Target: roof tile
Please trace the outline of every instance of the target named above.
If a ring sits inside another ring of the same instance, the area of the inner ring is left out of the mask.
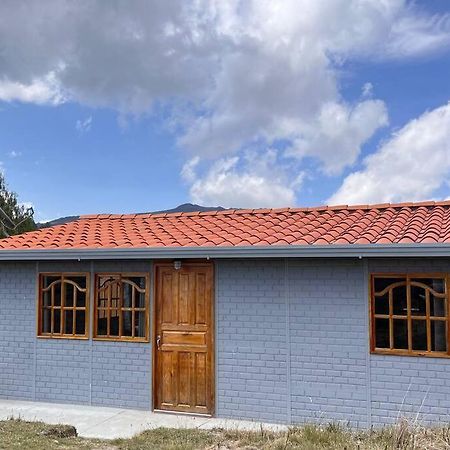
[[[0,240],[0,249],[19,250],[29,249],[86,248],[122,248],[220,246],[273,245],[322,245],[345,244],[450,243],[450,201],[432,202],[342,206],[322,206],[311,208],[292,208],[231,210],[185,213],[132,214],[128,215],[112,214],[84,215],[76,221],[14,236]]]

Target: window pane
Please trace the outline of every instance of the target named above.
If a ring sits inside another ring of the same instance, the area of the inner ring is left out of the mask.
[[[65,306],[70,306],[68,307],[74,306],[73,298],[74,294],[75,287],[72,284],[68,283],[64,283],[65,289]]]
[[[51,306],[51,291],[44,291],[43,294],[43,306]]]
[[[43,280],[42,287],[45,288],[49,287],[52,282],[53,284],[53,282],[61,279],[61,277],[57,276],[43,276],[42,278]]]
[[[67,278],[69,278],[75,283],[76,283],[78,287],[82,289],[86,289],[87,284],[86,281],[86,277],[84,276],[76,277],[78,276],[71,276]]]
[[[107,319],[106,315],[104,316],[100,316],[97,321],[97,335],[100,336],[106,336],[107,334]],[[103,313],[103,311],[100,312]]]
[[[389,296],[390,295],[386,294],[381,297],[375,297],[375,314],[377,314],[388,315],[389,313]]]
[[[444,279],[434,278],[416,278],[411,280],[412,281],[418,282],[424,284],[425,284],[434,290],[435,292],[440,293],[444,293],[445,291],[445,281]]]
[[[51,331],[51,310],[49,309],[44,309],[42,312],[42,333],[50,333]]]
[[[54,309],[54,324],[53,333],[60,334],[61,332],[61,310],[59,309]]]
[[[132,336],[132,311],[122,311],[122,315],[123,319],[122,324],[122,330],[123,336]]]
[[[73,334],[73,310],[67,310],[65,311],[64,312],[64,334]]]
[[[447,350],[446,321],[431,321],[431,351],[442,351],[446,352]]]
[[[393,328],[394,336],[394,349],[408,349],[408,341],[407,324],[407,320],[399,319],[394,319],[394,330]]]
[[[446,299],[443,298],[439,298],[432,295],[430,295],[430,314],[431,316],[440,317],[445,317],[446,315]]]
[[[54,306],[61,306],[61,288],[62,284],[58,282],[53,286],[54,294]],[[50,291],[50,293],[52,289],[51,287]]]
[[[111,310],[110,323],[110,335],[113,336],[119,336],[119,311],[117,310]]]
[[[425,320],[412,320],[412,350],[427,350],[427,329]]]
[[[130,308],[132,307],[132,291],[134,290],[133,286],[128,283],[124,282],[123,284],[122,282],[123,294],[123,307]]]
[[[86,307],[86,293],[77,290],[76,306],[79,307]]]
[[[76,328],[75,333],[79,335],[84,335],[85,333],[85,328],[86,314],[84,310],[77,310],[76,313],[76,321],[75,326]]]
[[[135,314],[135,336],[138,337],[144,337],[146,336],[145,323],[145,312],[143,311],[136,311]]]
[[[401,286],[394,289],[393,290],[393,314],[396,315],[407,315],[407,299],[406,290],[407,292],[406,286]]]
[[[411,286],[411,315],[422,316],[426,316],[426,294],[425,289],[415,286]]]
[[[376,277],[374,280],[374,286],[375,292],[380,292],[384,290],[387,287],[395,283],[405,281],[405,278],[388,278],[390,277],[384,278],[380,277]]]
[[[390,348],[389,339],[389,319],[375,319],[375,346],[378,348]]]

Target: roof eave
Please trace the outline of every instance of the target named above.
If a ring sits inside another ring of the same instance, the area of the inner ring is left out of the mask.
[[[363,245],[359,244],[337,245],[291,245],[281,246],[277,245],[269,246],[201,247],[168,247],[146,248],[106,248],[84,249],[52,249],[0,250],[0,261],[68,260],[131,259],[153,259],[196,258],[204,259],[215,258],[278,258],[295,257],[299,258],[312,257],[450,257],[450,244],[434,244],[373,244]]]

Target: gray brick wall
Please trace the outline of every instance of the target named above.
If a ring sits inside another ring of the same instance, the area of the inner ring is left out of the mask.
[[[287,421],[287,365],[286,316],[284,286],[284,261],[263,261],[221,261],[216,264],[217,286],[217,303],[216,307],[217,319],[216,379],[217,389],[216,409],[218,417],[246,418],[282,422]]]
[[[370,371],[371,375],[370,392],[372,403],[372,420],[374,424],[378,424],[395,422],[400,416],[426,423],[450,422],[450,359],[396,356],[370,355]],[[387,259],[371,260],[369,264],[369,271],[384,273],[450,272],[450,259],[429,259],[423,258],[421,259]]]
[[[149,409],[151,409],[151,346],[148,344],[120,342],[94,341],[92,356],[92,404],[97,405]]]
[[[35,263],[2,263],[0,267],[0,398],[31,400],[34,395],[34,363],[35,329]]]
[[[216,412],[218,417],[241,418],[291,423],[340,421],[361,427],[390,422],[406,416],[433,423],[448,421],[450,416],[450,359],[370,355],[368,351],[368,272],[450,272],[450,259],[379,259],[368,261],[336,259],[305,259],[301,260],[225,260],[216,262]],[[139,343],[36,339],[35,313],[36,309],[36,265],[32,263],[0,263],[0,398],[8,398],[140,408],[149,409],[151,402],[151,345]],[[40,263],[41,271],[151,271],[150,262],[102,262]]]
[[[75,272],[79,271],[110,272],[151,272],[151,262],[119,262],[101,261],[92,263],[83,262],[40,262],[37,268],[35,263],[0,263],[0,398],[35,400],[51,402],[100,405],[149,409],[151,400],[151,345],[147,343],[132,343],[104,341],[58,339],[36,339],[36,271]],[[93,308],[91,308],[91,320],[93,316]]]
[[[289,261],[288,274],[289,307],[290,311],[292,422],[297,423],[315,421],[320,422],[337,421],[349,422],[354,426],[367,426],[367,373],[366,369],[367,347],[366,302],[362,299],[363,289],[363,264],[357,260],[344,260],[328,261],[317,259]]]

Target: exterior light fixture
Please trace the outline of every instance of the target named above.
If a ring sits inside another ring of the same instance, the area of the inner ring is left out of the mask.
[[[175,261],[174,262],[174,269],[176,270],[180,270],[182,266],[182,265],[181,261],[177,260]]]

